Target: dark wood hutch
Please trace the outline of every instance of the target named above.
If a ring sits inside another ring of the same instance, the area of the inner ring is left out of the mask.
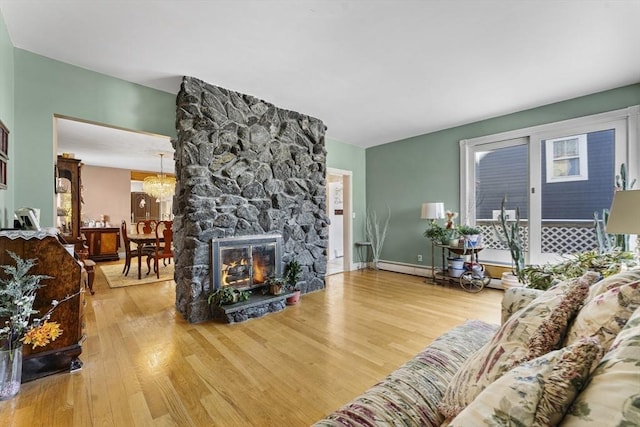
[[[81,189],[81,160],[60,155],[57,156],[55,189],[57,202],[56,205],[57,223],[56,225],[62,238],[69,243],[75,244],[77,252],[84,250],[84,244],[81,232],[81,206],[82,202]]]

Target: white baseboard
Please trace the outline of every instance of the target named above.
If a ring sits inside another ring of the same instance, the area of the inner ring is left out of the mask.
[[[383,261],[381,260],[378,265],[381,270],[389,271],[423,277],[432,278],[432,268],[429,266],[423,266],[411,264],[401,263],[390,261]],[[503,290],[503,288],[500,279],[492,278],[490,282],[486,287]]]

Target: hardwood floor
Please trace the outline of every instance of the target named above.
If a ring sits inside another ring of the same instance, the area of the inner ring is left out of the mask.
[[[80,372],[59,374],[24,384],[19,395],[11,401],[0,402],[0,426],[305,426],[311,424],[361,393],[412,357],[442,333],[470,318],[499,323],[502,291],[487,288],[478,294],[466,293],[458,287],[427,284],[423,278],[387,272],[366,270],[328,276],[326,290],[304,295],[300,303],[281,312],[233,325],[210,322],[189,325],[174,309],[175,286],[172,281],[110,290],[101,272],[97,268],[93,296],[86,292],[86,339],[81,357],[85,365]]]

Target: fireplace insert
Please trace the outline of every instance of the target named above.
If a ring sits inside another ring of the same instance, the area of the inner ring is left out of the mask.
[[[282,240],[280,235],[256,235],[216,239],[212,239],[212,266],[214,285],[214,290],[226,286],[231,286],[239,290],[248,290],[263,286],[269,277],[276,277],[282,274]]]

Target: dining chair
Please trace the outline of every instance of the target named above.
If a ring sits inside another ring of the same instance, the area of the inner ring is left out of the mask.
[[[136,223],[136,230],[137,234],[154,234],[157,226],[157,220],[141,220]],[[144,244],[145,248],[149,248],[153,249],[155,245],[151,244]]]
[[[121,234],[123,238],[125,251],[125,262],[122,274],[126,276],[128,275],[130,268],[131,260],[138,257],[138,253],[141,249],[143,255],[147,255],[147,263],[149,266],[149,258],[155,251],[153,247],[145,247],[133,249],[131,248],[131,244],[127,232],[127,224],[125,220],[122,220],[121,225]],[[150,268],[148,272],[149,274]]]
[[[141,220],[136,223],[136,232],[139,234],[150,234],[155,232],[155,229],[157,225],[157,221],[155,220]]]
[[[155,271],[158,279],[160,277],[159,270],[159,260],[162,259],[165,266],[168,259],[169,264],[174,255],[172,242],[173,240],[173,229],[172,231],[173,221],[158,221],[155,229],[156,241],[154,252],[148,257],[147,262],[148,266],[150,266],[150,261],[153,257],[154,263],[154,273]]]

